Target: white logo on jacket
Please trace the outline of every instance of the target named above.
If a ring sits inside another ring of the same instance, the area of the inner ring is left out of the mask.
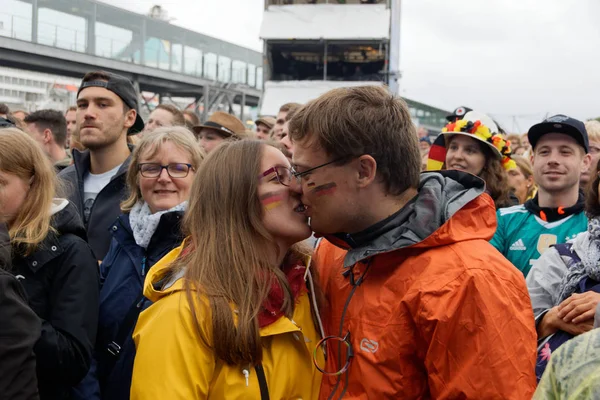
[[[364,337],[361,341],[360,345],[360,349],[366,352],[373,353],[375,353],[378,349],[379,345],[377,341],[372,340],[365,338]]]

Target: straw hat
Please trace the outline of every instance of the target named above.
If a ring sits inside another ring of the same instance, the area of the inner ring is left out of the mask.
[[[246,128],[242,121],[233,115],[221,111],[217,111],[211,115],[207,121],[203,124],[198,126],[194,126],[193,129],[196,134],[199,134],[202,129],[210,129],[214,130],[219,134],[225,137],[235,136],[245,134]]]
[[[256,126],[257,125],[260,123],[261,123],[268,127],[269,130],[272,129],[276,122],[276,119],[272,117],[266,116],[265,116],[258,118],[255,122]]]

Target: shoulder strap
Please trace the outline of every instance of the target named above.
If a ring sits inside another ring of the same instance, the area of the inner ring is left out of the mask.
[[[578,263],[579,262],[581,261],[579,257],[576,253],[572,251],[572,243],[561,243],[553,246],[561,257],[567,257]]]
[[[268,400],[270,399],[268,387],[265,374],[262,365],[263,364],[259,364],[255,366],[255,371],[256,371],[260,389],[261,396],[261,400]]]
[[[108,377],[110,373],[120,356],[121,350],[125,342],[130,335],[136,323],[142,308],[145,299],[143,294],[138,297],[130,307],[123,321],[119,327],[119,329],[115,338],[112,342],[107,345],[106,352],[104,359],[105,363],[103,370],[104,372],[104,377]]]

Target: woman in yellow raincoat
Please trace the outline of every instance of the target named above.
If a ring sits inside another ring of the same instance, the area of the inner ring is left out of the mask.
[[[322,363],[323,352],[314,350],[320,337],[316,328],[321,325],[318,316],[318,293],[313,284],[308,252],[296,244],[312,235],[300,198],[301,188],[287,159],[278,149],[257,141],[240,141],[222,145],[208,156],[196,175],[184,224],[189,236],[184,243],[155,265],[146,279],[144,294],[155,303],[141,314],[133,335],[137,350],[130,397],[134,400],[167,399],[317,399],[321,378],[312,359]]]

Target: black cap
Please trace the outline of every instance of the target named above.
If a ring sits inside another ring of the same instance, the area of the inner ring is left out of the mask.
[[[567,135],[574,139],[585,149],[586,153],[589,153],[589,141],[587,132],[584,123],[576,119],[560,114],[548,118],[542,122],[531,127],[528,132],[528,140],[532,147],[535,148],[538,141],[543,135],[550,133],[559,133]]]
[[[16,126],[14,122],[7,118],[0,117],[0,128],[9,128],[16,127]]]
[[[121,98],[124,103],[130,108],[136,110],[136,120],[133,126],[129,128],[127,134],[130,135],[134,135],[144,130],[144,123],[140,115],[138,97],[133,85],[131,81],[125,77],[120,75],[104,71],[100,71],[109,77],[108,81],[100,80],[87,81],[82,83],[77,93],[77,97],[84,88],[91,87],[101,87],[111,91]]]
[[[453,122],[458,119],[462,119],[467,112],[473,111],[472,109],[464,106],[459,106],[461,107],[456,108],[451,115],[446,116],[446,119],[451,122]]]

